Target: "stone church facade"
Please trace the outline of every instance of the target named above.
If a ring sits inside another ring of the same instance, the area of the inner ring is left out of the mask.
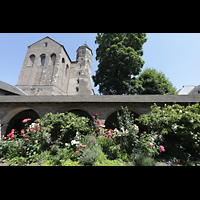
[[[76,61],[71,61],[71,60],[63,45],[62,45],[48,37],[46,37],[41,40],[29,46],[27,51],[21,71],[19,76],[18,81],[16,86],[22,90],[28,95],[93,95],[94,93],[92,86],[91,75],[92,77],[92,51],[87,44],[80,46],[77,50],[77,54]]]

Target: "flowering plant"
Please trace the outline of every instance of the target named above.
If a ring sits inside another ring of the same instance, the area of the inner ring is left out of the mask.
[[[156,133],[161,135],[163,141],[169,144],[172,144],[178,148],[184,150],[185,153],[189,153],[193,156],[199,157],[200,155],[199,146],[200,148],[200,107],[199,103],[197,103],[192,105],[182,106],[178,104],[168,105],[165,104],[162,108],[155,104],[151,107],[151,112],[147,114],[141,115],[138,120],[140,122],[144,125],[150,125],[148,126],[156,132]],[[171,146],[166,144],[166,150],[167,148]]]
[[[39,123],[33,123],[29,126],[27,122],[32,120],[30,118],[26,119],[25,119],[21,122],[25,123],[25,128],[20,131],[20,133],[16,132],[13,128],[10,133],[3,137],[3,145],[0,145],[4,154],[2,157],[6,156],[4,157],[11,159],[17,156],[25,157],[26,158],[26,162],[31,162],[34,160],[38,153],[40,153],[43,142],[43,137],[40,132],[39,133],[40,129]]]
[[[59,137],[60,139],[60,145],[65,148],[65,143],[70,143],[71,140],[76,136],[76,132],[80,132],[80,135],[76,137],[81,137],[81,135],[86,135],[89,131],[90,133],[89,123],[89,119],[84,117],[79,117],[72,113],[56,113],[58,114],[47,113],[44,118],[38,120],[42,128],[41,131],[44,134],[48,133],[50,136],[51,141],[50,141],[52,144],[58,141]]]

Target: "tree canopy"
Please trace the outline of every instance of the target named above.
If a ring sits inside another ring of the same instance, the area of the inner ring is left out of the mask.
[[[153,68],[147,68],[142,72],[141,72],[139,76],[134,79],[127,87],[129,88],[129,94],[175,94],[176,90],[176,89],[173,85],[165,75],[164,73],[160,72]]]
[[[98,68],[95,75],[92,77],[95,84],[95,88],[99,84],[99,90],[100,94],[108,95],[113,94],[118,95],[127,94],[128,90],[127,85],[132,79],[135,76],[139,74],[145,62],[140,58],[143,54],[142,46],[147,40],[146,33],[98,33],[96,37],[95,43],[99,45],[96,51],[96,59],[99,63]]]
[[[165,75],[163,72],[159,72],[155,69],[151,68],[147,68],[141,73],[144,62],[141,57],[143,54],[143,45],[147,40],[146,33],[98,33],[95,42],[98,46],[96,50],[96,59],[99,63],[96,75],[92,76],[95,86],[99,85],[99,93],[105,95],[142,94],[175,94],[176,89]]]

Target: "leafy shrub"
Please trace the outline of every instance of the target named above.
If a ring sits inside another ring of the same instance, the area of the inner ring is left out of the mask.
[[[145,125],[148,125],[152,129],[159,135],[160,133],[163,137],[164,141],[167,141],[166,145],[170,143],[177,148],[183,148],[181,149],[195,156],[200,156],[199,148],[200,144],[200,107],[199,102],[193,105],[189,105],[185,107],[177,104],[171,105],[165,105],[161,108],[155,104],[151,107],[151,111],[149,114],[141,115],[138,120]]]
[[[122,112],[120,116],[118,112],[118,119],[120,127],[122,131],[121,135],[123,135],[123,137],[118,137],[117,140],[119,141],[121,149],[126,151],[129,155],[136,151],[146,155],[147,156],[153,156],[158,155],[160,151],[164,151],[164,147],[163,149],[158,146],[154,139],[154,133],[152,130],[148,135],[146,132],[142,133],[139,133],[139,129],[137,125],[135,124],[134,123],[134,118],[130,111],[129,111],[127,107],[122,107]]]
[[[36,162],[44,166],[71,165],[97,165],[125,165],[124,161],[129,163],[129,158],[132,153],[135,157],[139,153],[143,154],[146,156],[152,156],[156,153],[164,149],[164,147],[157,145],[154,139],[154,131],[149,134],[145,134],[139,133],[139,128],[134,122],[133,118],[127,108],[124,108],[119,118],[120,129],[108,130],[103,128],[98,119],[98,115],[93,116],[93,122],[89,124],[89,119],[84,117],[79,117],[72,113],[62,113],[54,114],[50,113],[46,114],[44,118],[37,120],[29,126],[27,122],[31,120],[30,118],[22,120],[26,123],[25,128],[21,130],[21,133],[17,133],[14,129],[0,141],[0,161],[7,161],[11,164],[22,164],[24,165]]]
[[[26,123],[25,128],[21,130],[21,133],[17,133],[13,128],[11,132],[12,133],[7,134],[0,143],[0,158],[1,160],[7,158],[5,159],[10,160],[18,162],[17,159],[13,159],[13,158],[22,157],[26,158],[26,163],[34,162],[37,158],[41,151],[42,146],[44,141],[43,136],[40,132],[40,127],[38,123],[33,123],[33,124],[29,126],[27,122],[32,119],[28,118],[30,119],[24,119],[22,123]]]
[[[146,155],[139,153],[137,154],[132,156],[132,160],[134,165],[137,166],[155,166],[155,160],[153,158],[149,157],[146,156]]]
[[[78,132],[81,134],[85,135],[90,132],[89,123],[89,119],[85,117],[80,117],[72,113],[56,113],[58,114],[47,113],[44,118],[38,120],[41,126],[41,130],[44,134],[47,133],[50,135],[51,143],[52,143],[56,142],[59,138],[62,143],[63,147],[65,143],[69,143],[75,136],[76,132]]]
[[[92,166],[95,161],[97,158],[102,152],[101,147],[99,145],[95,145],[95,146],[85,149],[82,155],[79,160],[79,162],[83,164],[88,166]]]

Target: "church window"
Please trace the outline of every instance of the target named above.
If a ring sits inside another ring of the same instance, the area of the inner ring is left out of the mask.
[[[65,76],[67,76],[67,70],[69,67],[67,63],[65,71]]]
[[[52,53],[54,54],[51,55],[52,65],[55,66],[56,58],[56,54]]]
[[[33,66],[35,59],[35,55],[33,53],[30,57],[31,65],[29,66]]]
[[[62,63],[65,63],[65,59],[63,57],[62,59]]]
[[[76,86],[76,92],[80,91],[79,90],[78,86],[77,88]]]
[[[44,47],[47,47],[48,43],[46,41],[44,44]]]
[[[79,84],[79,79],[77,79],[77,84]]]
[[[45,58],[46,58],[45,54],[43,54],[39,57],[41,57],[41,66],[44,66],[45,62]]]

